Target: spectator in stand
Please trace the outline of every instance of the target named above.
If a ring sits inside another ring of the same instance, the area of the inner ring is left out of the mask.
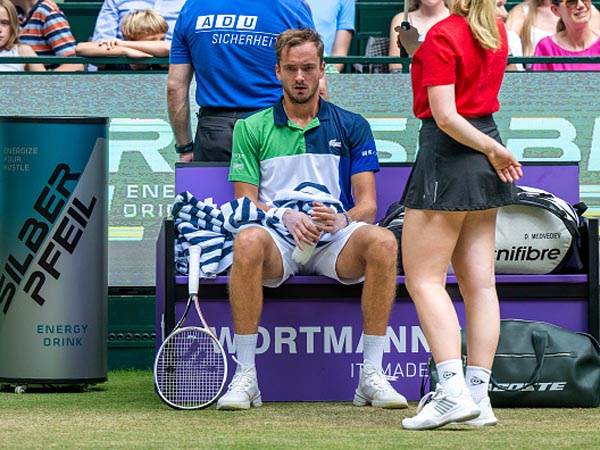
[[[409,2],[409,6],[408,21],[412,27],[416,28],[419,34],[419,41],[422,42],[430,28],[438,22],[449,16],[449,10],[445,0],[405,0]],[[398,32],[394,29],[402,24],[404,20],[404,13],[402,12],[395,15],[391,21],[390,30],[389,56],[402,57],[412,56],[403,48],[398,45]],[[391,72],[399,72],[402,68],[402,64],[390,64],[389,68]]]
[[[557,33],[540,40],[536,47],[534,56],[572,56],[576,57],[593,56],[600,56],[600,30],[590,27],[592,12],[591,0],[552,0],[551,10],[558,18]],[[600,65],[585,63],[541,63],[532,65],[532,70],[539,71],[600,71]]]
[[[509,57],[514,56],[518,57],[523,56],[522,44],[520,38],[514,31],[506,29],[509,49]],[[508,11],[506,10],[506,6],[507,0],[497,0],[496,5],[496,13],[497,17],[504,22],[506,22],[508,15]],[[525,71],[523,64],[510,64],[507,66],[507,70],[512,71]]]
[[[320,34],[325,46],[325,56],[347,56],[355,29],[355,0],[306,0],[310,7],[316,30]],[[335,68],[340,73],[343,69],[345,64],[334,64]]]
[[[19,43],[18,32],[19,34],[18,16],[15,6],[8,0],[0,0],[0,57],[14,57],[37,56],[30,46]],[[0,62],[0,72],[42,71],[46,71],[42,64],[26,63],[4,63]]]
[[[524,56],[532,56],[539,41],[544,38],[553,35],[556,31],[558,19],[551,9],[552,0],[528,0],[515,6],[510,11],[506,23],[507,30],[512,30],[520,37]],[[596,8],[592,6],[592,18],[591,25],[593,29],[600,29],[600,14]]]
[[[103,40],[116,39],[125,39],[122,30],[122,24],[126,16],[131,12],[151,9],[164,17],[168,24],[168,30],[165,35],[165,40],[171,41],[175,23],[185,0],[104,0],[103,4],[98,16],[92,40],[99,42]]]
[[[124,40],[118,39],[111,39],[92,42],[79,43],[76,49],[78,55],[89,57],[115,56],[124,56],[134,58],[153,57],[169,57],[170,42],[164,40],[168,27],[166,20],[156,12],[151,10],[130,12],[124,19],[121,26],[121,30]],[[135,64],[128,65],[109,65],[109,70],[150,70],[158,68],[165,69],[159,65]]]
[[[230,161],[231,154],[233,126],[237,120],[277,102],[282,96],[281,84],[275,75],[276,57],[274,47],[277,35],[290,28],[314,28],[310,10],[305,1],[297,0],[279,0],[275,2],[264,0],[204,0],[200,1],[188,1],[183,7],[175,27],[171,49],[167,93],[169,115],[176,142],[175,149],[180,155],[180,161]],[[194,74],[196,83],[196,101],[200,108],[195,140],[191,139],[189,89]]]
[[[22,44],[29,45],[40,56],[52,56],[69,57],[75,55],[76,42],[71,32],[69,24],[65,16],[54,1],[50,0],[11,0],[16,7],[20,24],[20,30],[19,39]],[[83,70],[83,64],[61,64],[53,69],[57,71],[74,71]]]

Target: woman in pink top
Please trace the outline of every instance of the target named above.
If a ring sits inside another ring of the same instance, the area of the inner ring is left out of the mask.
[[[592,56],[600,56],[600,34],[598,30],[593,29],[590,25],[592,14],[591,0],[552,0],[552,11],[559,19],[557,26],[557,33],[543,39],[537,44],[534,54],[536,56],[575,56],[579,57]],[[550,64],[533,64],[530,69],[540,71],[600,71],[600,64],[580,63],[552,63]]]

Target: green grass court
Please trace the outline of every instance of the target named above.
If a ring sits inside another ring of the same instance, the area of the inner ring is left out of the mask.
[[[164,405],[154,394],[151,371],[118,371],[109,373],[109,381],[83,393],[29,393],[18,395],[11,392],[0,392],[0,448],[222,448],[292,448],[377,449],[420,448],[503,449],[600,448],[600,409],[496,409],[500,424],[480,431],[463,425],[427,432],[410,432],[401,430],[400,421],[405,415],[414,414],[416,405],[412,404],[408,410],[387,411],[370,408],[357,408],[348,403],[266,403],[260,408],[242,412],[217,411],[213,408],[197,411],[175,411]],[[294,380],[281,380],[290,383]]]

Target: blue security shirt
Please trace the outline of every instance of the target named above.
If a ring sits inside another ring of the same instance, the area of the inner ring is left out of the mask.
[[[281,85],[275,75],[276,56],[274,47],[277,36],[289,28],[314,28],[309,6],[302,0],[279,0],[275,1],[253,0],[188,0],[182,9],[175,26],[170,55],[170,64],[193,64],[196,82],[196,100],[199,106],[214,107],[260,109],[276,103],[282,93]]]

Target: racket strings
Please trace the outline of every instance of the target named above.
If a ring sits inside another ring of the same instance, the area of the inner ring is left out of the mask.
[[[164,343],[158,356],[156,367],[156,379],[159,392],[167,402],[182,408],[189,408],[200,407],[213,401],[220,392],[224,381],[226,366],[225,358],[220,348],[212,337],[202,329],[190,327],[180,330],[169,337]]]

